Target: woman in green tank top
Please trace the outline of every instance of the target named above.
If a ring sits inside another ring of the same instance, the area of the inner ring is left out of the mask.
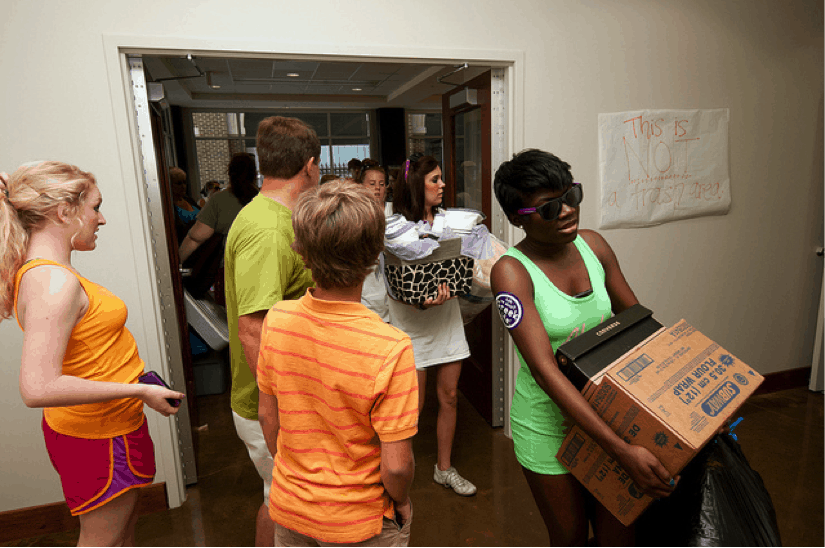
[[[548,531],[552,545],[584,545],[588,539],[588,522],[592,522],[598,545],[633,545],[633,529],[623,526],[554,458],[565,435],[564,417],[570,418],[607,451],[626,470],[636,484],[653,497],[669,496],[676,482],[651,452],[623,441],[604,422],[558,368],[554,355],[558,346],[638,302],[621,271],[612,249],[597,232],[579,229],[579,205],[584,195],[581,186],[573,181],[569,165],[550,153],[532,149],[517,154],[498,169],[493,183],[497,199],[512,224],[524,230],[526,237],[507,252],[491,271],[491,282],[499,312],[515,343],[521,367],[519,371],[511,409],[511,422],[516,453]]]

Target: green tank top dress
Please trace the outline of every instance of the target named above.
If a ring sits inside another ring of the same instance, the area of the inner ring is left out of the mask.
[[[605,272],[599,260],[580,235],[573,241],[584,261],[593,291],[588,297],[574,298],[559,290],[533,262],[515,247],[511,247],[505,254],[518,260],[524,265],[533,283],[535,304],[552,346],[554,354],[559,346],[611,317],[611,303],[605,286]],[[511,409],[511,424],[516,456],[521,465],[536,473],[554,475],[569,473],[555,457],[564,439],[563,416],[559,408],[536,382],[520,351],[516,348],[520,364]]]

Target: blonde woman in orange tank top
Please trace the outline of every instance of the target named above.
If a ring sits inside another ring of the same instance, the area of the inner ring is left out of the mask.
[[[98,230],[106,222],[100,210],[102,196],[92,175],[70,165],[57,162],[41,162],[22,166],[10,176],[0,173],[0,321],[15,315],[24,335],[19,383],[23,402],[30,408],[44,408],[43,432],[51,460],[60,477],[66,501],[73,515],[79,516],[81,527],[79,545],[133,545],[136,519],[137,488],[151,483],[155,473],[153,448],[143,413],[144,403],[166,417],[179,411],[166,400],[184,398],[184,394],[158,386],[137,383],[144,370],[134,339],[126,327],[126,305],[103,287],[84,278],[71,265],[71,252],[95,250]]]

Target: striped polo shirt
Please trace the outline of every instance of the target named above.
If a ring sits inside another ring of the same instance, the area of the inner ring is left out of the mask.
[[[258,383],[260,390],[277,398],[280,424],[270,497],[269,512],[275,522],[294,531],[326,542],[347,543],[363,541],[380,533],[384,516],[393,517],[395,508],[380,479],[380,442],[404,441],[417,433],[418,407],[418,387],[410,338],[400,330],[382,322],[378,316],[360,303],[314,299],[311,288],[300,300],[278,302],[267,314],[262,332],[258,368]]]

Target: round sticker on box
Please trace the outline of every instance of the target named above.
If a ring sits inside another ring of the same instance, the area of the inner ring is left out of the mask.
[[[505,292],[497,293],[495,301],[504,324],[508,329],[512,329],[519,325],[523,316],[523,309],[522,304],[516,296],[510,293]]]

